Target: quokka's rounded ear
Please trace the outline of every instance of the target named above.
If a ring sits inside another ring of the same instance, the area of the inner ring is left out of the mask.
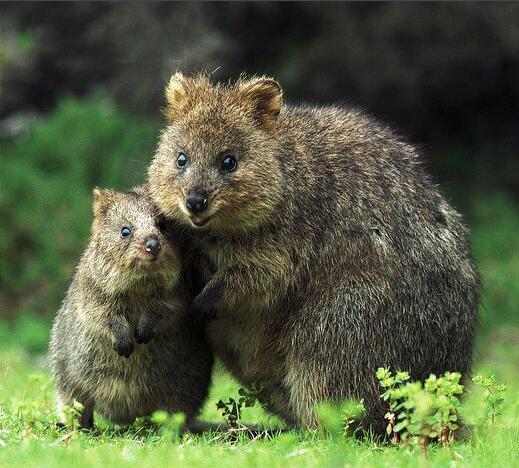
[[[106,214],[107,209],[109,205],[113,202],[116,196],[116,192],[110,189],[95,187],[92,192],[93,198],[93,212],[96,217]]]
[[[171,78],[165,90],[165,93],[167,105],[165,111],[166,117],[169,121],[173,121],[178,114],[183,110],[187,102],[189,90],[188,80],[181,72],[177,71]]]
[[[277,81],[269,77],[262,76],[238,82],[238,90],[241,101],[252,108],[255,117],[258,123],[263,126],[268,128],[273,126],[277,119],[283,104],[283,92],[281,87]]]

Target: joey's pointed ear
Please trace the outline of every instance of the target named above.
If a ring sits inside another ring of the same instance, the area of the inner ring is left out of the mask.
[[[166,117],[169,121],[173,121],[178,114],[183,110],[188,100],[188,94],[189,90],[188,83],[188,79],[180,72],[176,72],[171,78],[165,90],[165,93],[167,104],[165,111]]]
[[[283,102],[283,92],[280,86],[274,79],[267,77],[258,77],[242,81],[238,83],[238,91],[242,102],[251,107],[257,122],[264,127],[271,128],[275,123],[280,112]]]
[[[113,190],[96,187],[93,190],[93,212],[96,217],[100,216],[105,214],[109,205],[114,201],[116,194]]]

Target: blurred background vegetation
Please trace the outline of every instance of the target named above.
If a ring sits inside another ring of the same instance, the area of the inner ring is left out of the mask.
[[[519,206],[519,4],[507,3],[363,3],[84,3],[5,3],[0,4],[0,343],[16,342],[33,351],[45,351],[49,323],[59,304],[90,230],[91,190],[95,185],[125,188],[142,180],[160,130],[164,83],[175,70],[212,72],[216,79],[236,78],[241,72],[271,74],[280,80],[288,102],[347,103],[363,108],[395,126],[412,141],[420,145],[438,182],[472,228],[474,252],[484,280],[481,314],[480,342],[498,334],[518,348],[516,333],[519,320]]]

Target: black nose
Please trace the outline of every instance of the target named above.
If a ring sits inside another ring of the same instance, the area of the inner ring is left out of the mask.
[[[150,236],[146,241],[145,244],[145,248],[146,252],[153,255],[153,256],[157,256],[161,248],[159,240],[154,236]]]
[[[204,192],[200,192],[194,191],[190,192],[186,198],[186,205],[187,209],[193,213],[199,213],[203,211],[207,208],[208,204],[207,194]]]

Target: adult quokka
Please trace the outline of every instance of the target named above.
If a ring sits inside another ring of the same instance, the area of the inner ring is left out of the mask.
[[[316,425],[314,406],[324,400],[340,401],[345,398],[363,398],[367,410],[365,422],[382,433],[385,409],[374,372],[380,365],[410,371],[414,379],[423,379],[430,373],[469,370],[477,315],[479,278],[471,256],[467,232],[458,213],[445,200],[427,174],[417,151],[385,126],[365,114],[349,108],[283,105],[281,86],[271,78],[255,77],[228,84],[213,84],[207,76],[186,77],[177,72],[167,86],[167,123],[147,175],[153,199],[166,216],[183,224],[208,263],[207,282],[193,303],[199,314],[209,319],[207,329],[216,353],[235,376],[245,384],[255,382],[261,384],[271,410],[299,428]]]
[[[129,424],[136,418],[160,410],[185,413],[187,427],[198,424],[194,419],[206,398],[210,382],[213,356],[202,330],[195,325],[188,309],[190,299],[183,277],[182,259],[174,233],[168,232],[151,200],[142,189],[122,193],[104,189],[94,189],[94,219],[90,242],[79,263],[63,304],[54,321],[51,338],[50,353],[60,416],[64,423],[63,405],[71,406],[75,399],[84,405],[80,425],[85,428],[93,426],[93,409],[116,423]]]

